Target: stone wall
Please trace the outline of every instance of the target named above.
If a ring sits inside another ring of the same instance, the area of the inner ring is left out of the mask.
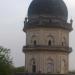
[[[62,53],[58,52],[59,53],[55,52],[41,51],[42,52],[36,51],[32,52],[26,52],[25,56],[26,60],[25,58],[26,63],[24,64],[26,64],[26,68],[28,71],[28,72],[32,73],[32,68],[33,62],[32,64],[33,58],[35,60],[36,70],[37,74],[40,70],[41,73],[48,73],[48,69],[50,68],[50,72],[55,74],[59,73],[57,74],[63,74],[68,72],[68,57],[67,53],[64,53],[60,52]],[[49,67],[48,63],[49,64],[50,62],[51,66]],[[52,69],[51,67],[52,65]]]
[[[69,46],[69,31],[63,29],[53,28],[37,28],[35,29],[31,29],[26,32],[26,38],[27,36],[26,41],[26,45],[33,45],[35,39],[37,41],[37,45],[48,45],[48,41],[51,40],[52,41],[52,45],[62,45],[62,42],[64,46]]]
[[[44,73],[59,74],[67,74],[68,72],[68,53],[59,51],[57,53],[57,48],[56,51],[52,52],[54,51],[49,51],[47,50],[43,51],[39,51],[35,49],[36,50],[32,51],[25,52],[25,64],[26,68],[29,73],[32,73],[32,66],[34,65],[36,66],[36,70],[37,74],[39,72]],[[50,46],[53,46],[53,47],[57,46],[61,47],[59,46],[65,47],[69,47],[69,31],[65,30],[66,29],[54,28],[36,28],[34,29],[30,29],[26,31],[26,45],[33,46],[34,46],[34,42],[36,39],[36,45],[40,45],[41,47],[41,45],[45,46],[49,46],[48,43],[49,45],[49,39],[51,42]],[[35,61],[35,64],[32,62]]]

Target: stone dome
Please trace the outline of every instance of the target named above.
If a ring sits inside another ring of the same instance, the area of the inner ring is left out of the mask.
[[[66,21],[67,21],[68,15],[67,7],[66,6],[64,2],[62,1],[64,0],[33,0],[30,5],[28,9],[28,17],[35,16],[43,15],[47,15],[53,17],[53,16],[56,17],[61,17]]]
[[[32,0],[32,1],[28,9],[28,17],[25,18],[23,31],[25,32],[27,29],[38,28],[60,28],[65,29],[71,31],[72,29],[72,21],[71,23],[67,23],[68,13],[67,7],[66,6],[63,0]]]

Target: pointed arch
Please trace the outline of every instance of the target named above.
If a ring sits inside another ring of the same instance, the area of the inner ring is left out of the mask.
[[[32,35],[31,39],[31,43],[35,46],[37,45],[39,40],[38,41],[38,36],[36,35]]]
[[[30,62],[31,64],[32,65],[36,63],[36,62],[35,58],[31,58]]]
[[[66,41],[66,37],[63,37],[62,40],[62,46],[66,46],[67,42]]]
[[[48,46],[50,46],[54,45],[54,41],[55,43],[54,38],[52,35],[48,35],[47,40]]]

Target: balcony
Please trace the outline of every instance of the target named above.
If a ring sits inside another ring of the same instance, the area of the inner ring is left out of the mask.
[[[72,48],[71,47],[59,46],[50,46],[38,45],[35,46],[35,45],[30,46],[32,45],[28,45],[23,47],[23,52],[32,51],[48,51],[46,50],[51,51],[66,52],[68,53],[72,52]]]

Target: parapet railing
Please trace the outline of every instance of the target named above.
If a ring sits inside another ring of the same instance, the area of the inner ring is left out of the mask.
[[[34,51],[32,50],[38,51],[36,50],[40,51],[38,50],[42,51],[40,50],[46,51],[44,50],[55,51],[62,51],[71,52],[72,50],[72,48],[70,47],[62,46],[58,45],[52,46],[40,45],[26,45],[28,46],[24,46],[23,49],[24,53],[26,51]]]

